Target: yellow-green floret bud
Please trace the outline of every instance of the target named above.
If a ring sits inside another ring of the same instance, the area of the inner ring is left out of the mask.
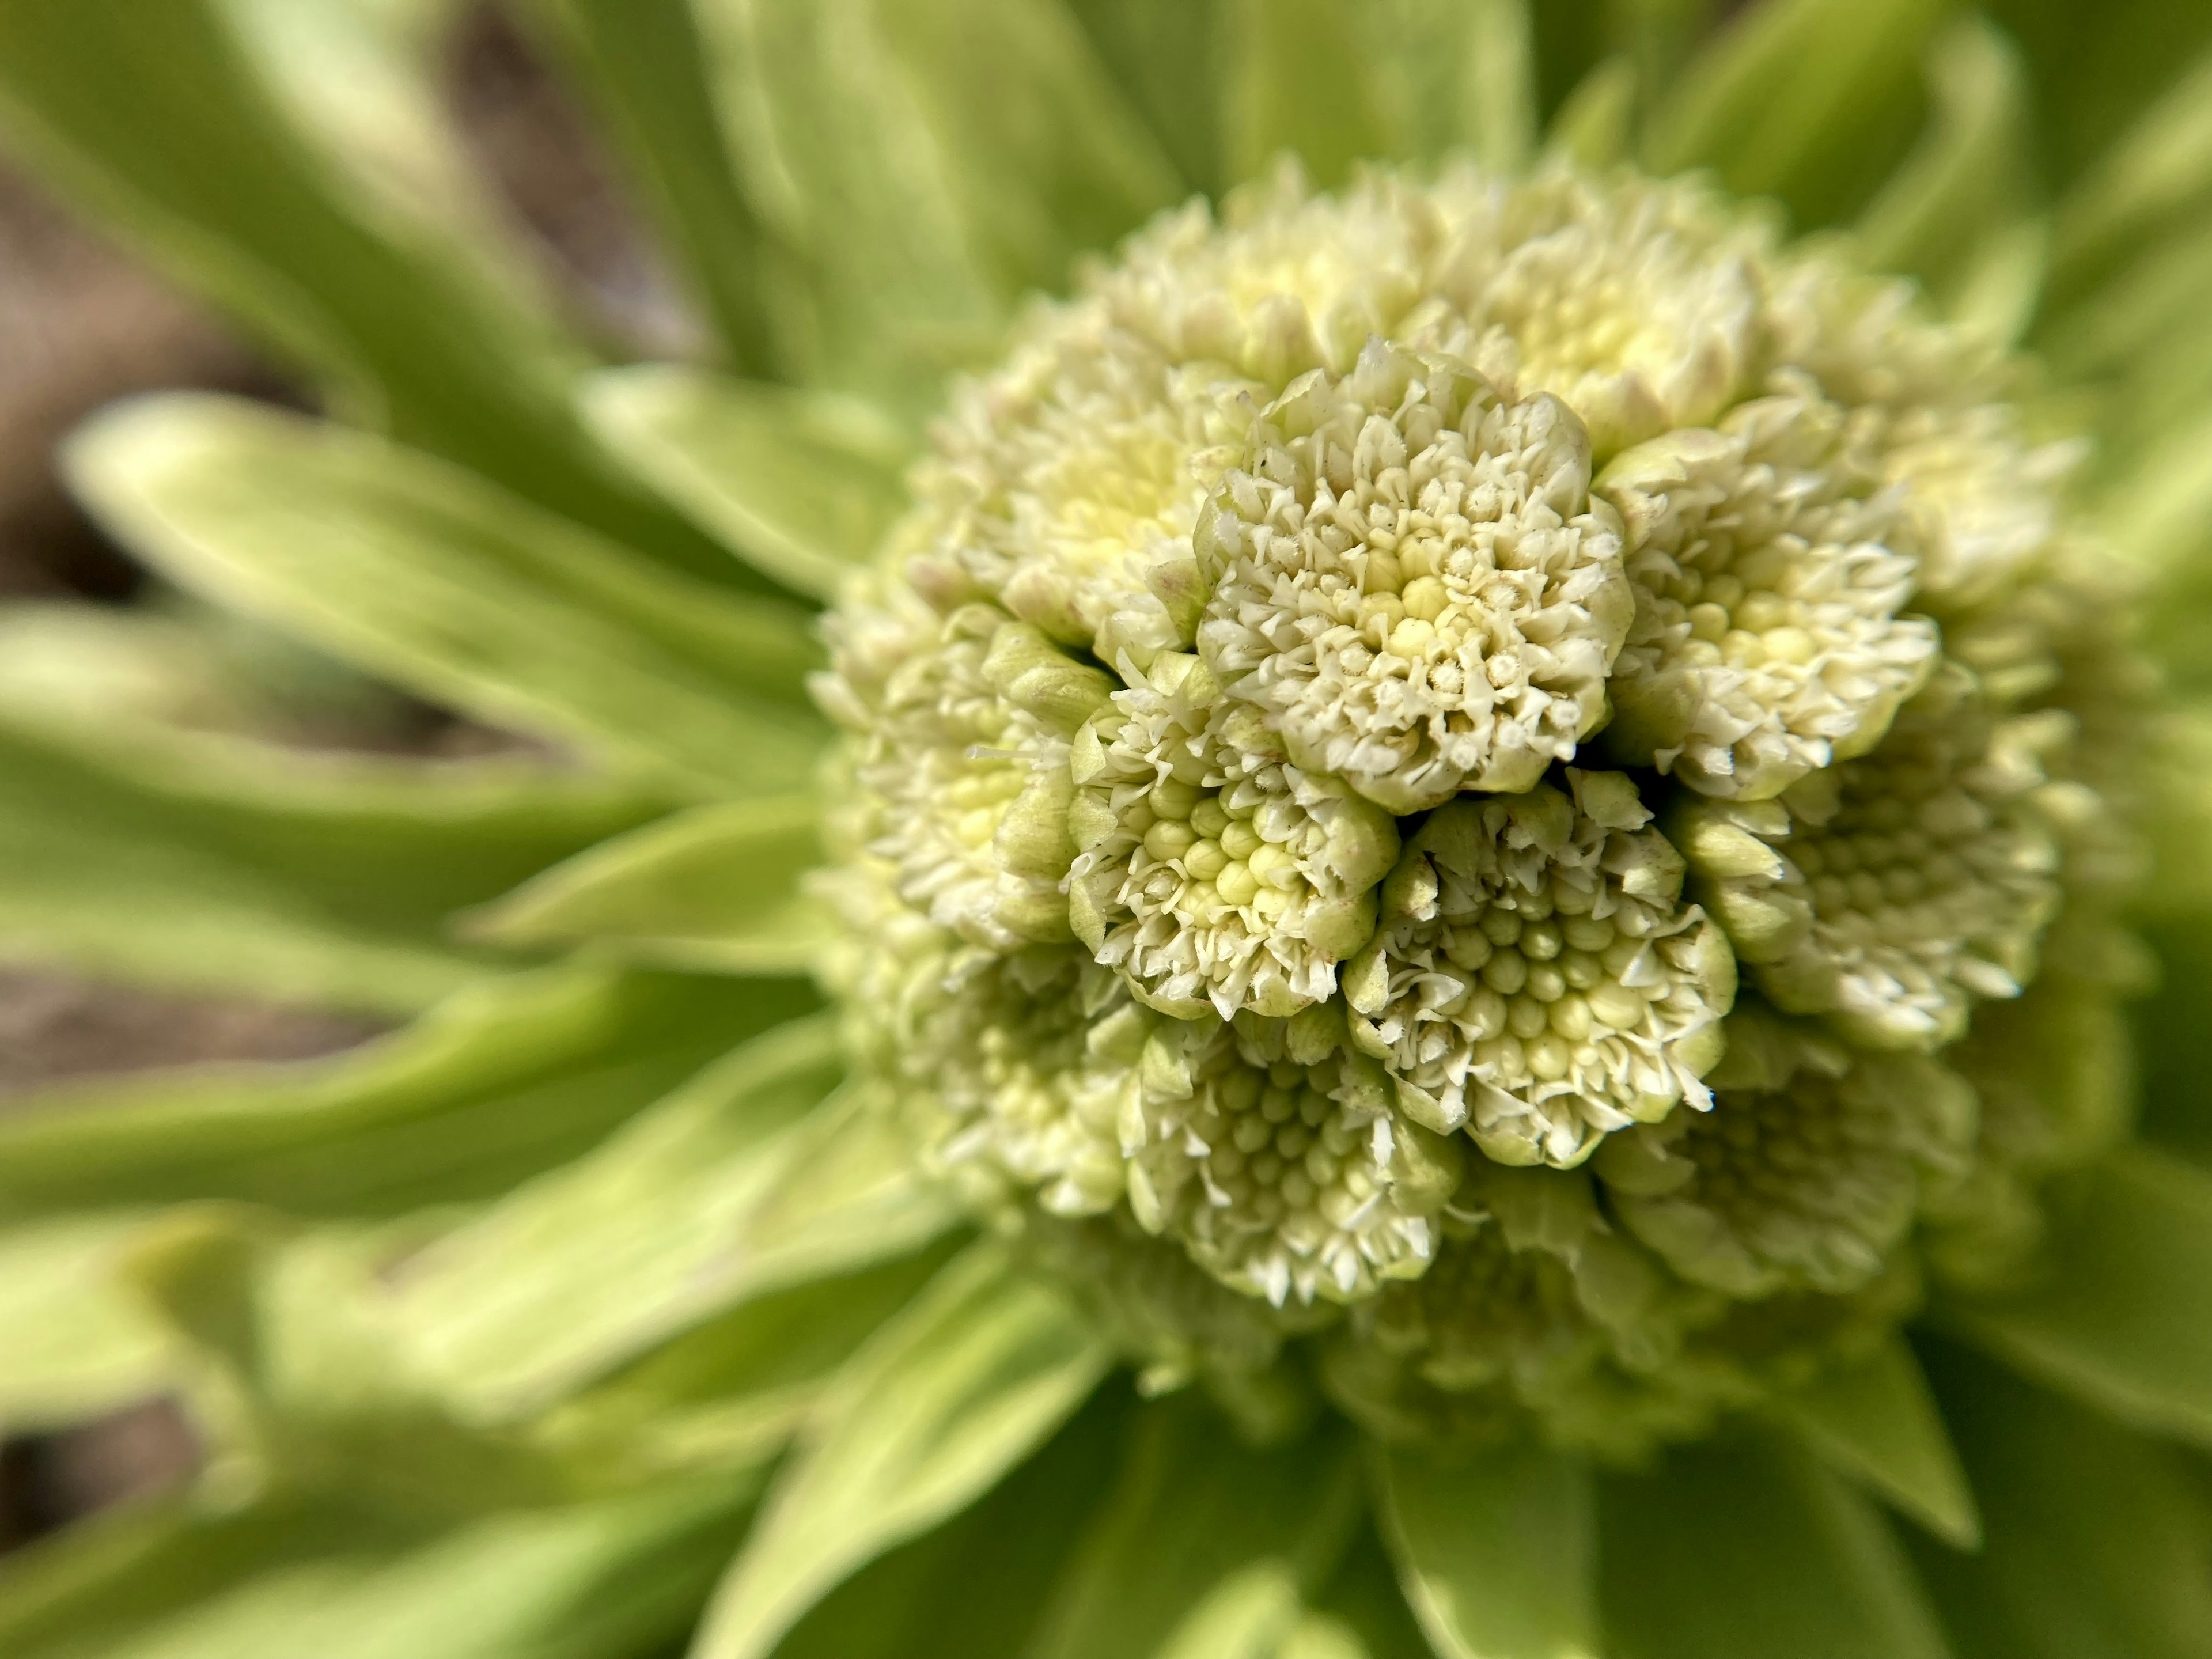
[[[835,611],[822,702],[850,732],[833,781],[831,895],[848,922],[830,978],[845,1000],[861,1085],[909,1128],[918,1158],[1072,1286],[1156,1388],[1200,1380],[1252,1422],[1295,1419],[1310,1389],[1384,1434],[1525,1434],[1629,1455],[1883,1340],[1937,1281],[2001,1283],[2037,1236],[2039,1184],[2118,1132],[2119,1013],[2136,953],[2114,918],[2136,864],[2127,817],[2144,676],[2129,646],[2124,595],[2063,499],[2070,445],[2030,442],[2022,370],[1987,343],[1928,319],[1910,289],[1803,247],[1700,185],[1552,170],[1510,180],[1460,166],[1431,179],[1376,170],[1326,196],[1288,172],[1164,216],[1018,325],[998,367],[958,386],[913,478],[913,509]]]

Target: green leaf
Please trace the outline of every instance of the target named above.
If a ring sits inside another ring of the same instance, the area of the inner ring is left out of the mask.
[[[126,1562],[37,1561],[13,1599],[19,1606],[46,1588],[47,1606],[9,1632],[6,1593],[0,1590],[0,1631],[12,1659],[61,1659],[91,1650],[138,1659],[590,1659],[650,1650],[681,1637],[724,1559],[742,1534],[747,1492],[728,1483],[678,1487],[587,1504],[514,1512],[414,1543],[334,1506],[270,1508],[234,1519],[170,1513],[147,1528]]]
[[[2212,1556],[2212,1516],[2173,1452],[1956,1351],[1932,1355],[1936,1380],[1975,1484],[1986,1498],[1987,1536],[1972,1556],[1923,1543],[1917,1552],[1924,1577],[1954,1632],[1961,1659],[2196,1659],[2212,1651],[2212,1586],[2203,1565]]]
[[[1362,20],[1361,46],[1376,60],[1382,77],[1384,118],[1390,132],[1390,154],[1425,161],[1463,151],[1492,169],[1509,173],[1525,167],[1534,149],[1536,93],[1528,0],[1385,0]]]
[[[123,0],[90,0],[58,8],[39,0],[7,0],[0,5],[0,117],[16,151],[170,274],[228,309],[333,387],[348,411],[655,557],[726,583],[745,580],[704,538],[615,474],[576,424],[566,387],[582,359],[507,283],[487,279],[480,258],[459,255],[450,221],[433,207],[451,193],[422,186],[419,164],[368,190],[362,179],[398,155],[420,162],[422,143],[388,134],[392,100],[328,92],[360,74],[389,91],[388,64],[372,56],[360,67],[319,55],[307,0],[174,0],[150,9]],[[323,126],[302,130],[300,111],[326,112]]]
[[[2081,177],[2212,42],[2212,10],[2170,0],[2103,0],[2094,7],[2071,0],[1984,0],[1982,9],[2023,45],[2034,73],[2042,145],[2057,179],[2069,185]]]
[[[117,1279],[115,1265],[144,1218],[125,1212],[70,1216],[0,1230],[0,1432],[19,1433],[64,1427],[158,1392],[174,1370],[173,1346],[167,1333]]]
[[[1002,289],[1064,289],[1074,259],[1105,249],[1182,193],[1176,168],[1108,73],[1061,0],[877,0],[884,40],[946,158],[949,179],[972,243],[987,257]]]
[[[1063,1573],[1029,1653],[1036,1659],[1141,1659],[1146,1656],[1231,1650],[1189,1646],[1203,1631],[1220,1643],[1235,1629],[1273,1629],[1284,1606],[1283,1628],[1296,1621],[1301,1590],[1318,1588],[1339,1559],[1357,1516],[1358,1473],[1348,1443],[1334,1431],[1309,1436],[1297,1443],[1256,1449],[1242,1443],[1210,1401],[1187,1395],[1145,1407],[1133,1423],[1120,1480]]]
[[[1916,1518],[1944,1540],[1969,1550],[1978,1543],[1981,1525],[1974,1498],[1917,1361],[1901,1338],[1893,1338],[1871,1357],[1848,1368],[1822,1372],[1814,1382],[1774,1401],[1776,1415],[1831,1465]]]
[[[1950,1651],[1893,1533],[1869,1502],[1793,1445],[1767,1439],[1741,1439],[1678,1449],[1647,1475],[1605,1475],[1600,1483],[1601,1597],[1608,1652],[1626,1659],[1945,1659]]]
[[[1223,0],[1067,0],[1069,10],[1091,38],[1094,49],[1133,106],[1146,120],[1190,188],[1214,196],[1224,189],[1218,92],[1223,65]]]
[[[652,817],[669,803],[666,793],[507,760],[437,763],[283,750],[240,740],[177,732],[86,708],[68,719],[0,716],[0,945],[12,958],[62,963],[100,977],[251,994],[270,1001],[413,1012],[502,965],[489,953],[459,946],[447,925],[454,911],[489,901],[544,866]]]
[[[756,568],[793,591],[828,601],[836,599],[844,579],[867,559],[906,503],[900,441],[863,404],[821,394],[730,380],[675,365],[649,365],[604,373],[587,382],[583,405],[594,431],[640,475]]]
[[[645,1114],[588,1157],[521,1188],[388,1275],[393,1334],[469,1416],[514,1419],[747,1298],[914,1252],[945,1230],[952,1219],[942,1200],[919,1185],[889,1132],[846,1103],[814,1111],[841,1072],[834,1030],[825,1016],[760,1036]]]
[[[2127,262],[2170,235],[2195,228],[2212,215],[2212,55],[2206,55],[2145,110],[2064,197],[2054,237],[2053,298],[2063,305],[2093,289]]]
[[[1103,1376],[1109,1357],[1057,1293],[1016,1272],[995,1247],[979,1246],[949,1267],[916,1303],[858,1358],[773,1488],[750,1540],[715,1595],[694,1650],[696,1659],[759,1659],[823,1593],[886,1548],[957,1513],[999,1481],[1073,1413]]]
[[[2003,1297],[1960,1299],[1945,1310],[1958,1328],[1998,1357],[2100,1410],[2153,1430],[2212,1443],[2212,1174],[2140,1146],[2116,1152],[2051,1194],[2048,1235],[2036,1278],[2019,1292]]]
[[[704,49],[690,0],[529,0],[527,14],[544,18],[622,152],[668,248],[680,261],[720,336],[727,368],[763,376],[787,366],[771,326],[764,286],[774,269],[771,252],[727,151],[704,70]]]
[[[1434,1659],[1434,1650],[1415,1621],[1401,1587],[1395,1566],[1374,1525],[1363,1523],[1351,1543],[1341,1565],[1315,1600],[1316,1618],[1328,1620],[1336,1630],[1348,1633],[1355,1645],[1352,1659]]]
[[[1936,37],[1928,52],[1926,70],[1932,107],[1928,131],[1858,220],[1858,233],[1869,264],[1921,276],[1947,306],[1972,292],[1991,256],[2002,254],[1992,240],[2002,229],[2029,215],[2036,204],[2032,121],[2024,65],[2016,46],[1981,16],[1954,21]],[[2019,307],[2014,324],[2025,325],[2038,284],[2028,289],[2029,303]]]
[[[1128,1390],[1109,1386],[1096,1392],[1070,1421],[991,1492],[952,1519],[871,1562],[823,1599],[775,1649],[776,1659],[986,1659],[986,1656],[1028,1656],[1042,1602],[1072,1549],[1113,1481],[1133,1401]]]
[[[810,795],[700,807],[605,843],[546,872],[469,921],[471,936],[523,947],[589,942],[627,959],[701,971],[803,973],[814,963],[832,931],[827,910],[801,890],[801,877],[822,862],[818,803]]]
[[[563,968],[480,985],[461,993],[407,1029],[332,1060],[277,1066],[213,1067],[67,1086],[17,1100],[0,1120],[0,1216],[30,1217],[66,1209],[225,1199],[258,1203],[296,1215],[374,1217],[497,1194],[528,1176],[577,1156],[632,1114],[744,1038],[816,1006],[811,989],[797,982],[709,979]]]
[[[874,398],[916,421],[938,407],[947,369],[979,360],[994,345],[1012,296],[992,280],[966,225],[951,162],[886,34],[881,0],[695,0],[710,83],[749,198],[780,246],[788,250],[799,279],[781,325],[802,379]]]
[[[1610,58],[1593,67],[1565,99],[1547,131],[1546,152],[1589,169],[1618,167],[1632,154],[1638,81],[1634,62],[1624,56]]]
[[[1297,156],[1312,181],[1325,187],[1344,183],[1354,162],[1389,154],[1392,145],[1382,80],[1365,50],[1356,0],[1224,0],[1224,155],[1231,180],[1256,178],[1284,151]]]
[[[1407,1600],[1437,1654],[1448,1659],[1591,1659],[1598,1651],[1595,1549],[1596,1522],[1589,1471],[1561,1455],[1531,1444],[1452,1457],[1417,1447],[1377,1447],[1373,1460],[1378,1523],[1396,1561]]]
[[[1904,137],[1917,126],[1917,65],[1925,44],[1948,9],[1948,0],[1762,0],[1739,14],[1705,46],[1656,105],[1644,158],[1650,170],[1667,174],[1694,167],[1711,167],[1736,195],[1778,195],[1806,228],[1836,221],[1857,210],[1900,157]]]
[[[553,1408],[533,1431],[550,1445],[659,1471],[753,1467],[790,1437],[853,1354],[945,1264],[958,1241],[948,1238],[917,1253],[835,1278],[817,1279],[750,1297],[731,1310],[693,1327]]]
[[[482,717],[658,765],[719,793],[768,793],[809,782],[827,730],[806,708],[802,678],[817,659],[804,611],[763,599],[743,600],[650,567],[452,468],[368,436],[237,400],[188,394],[143,400],[99,418],[69,445],[71,483],[122,539],[182,582],[311,638],[428,696]]]

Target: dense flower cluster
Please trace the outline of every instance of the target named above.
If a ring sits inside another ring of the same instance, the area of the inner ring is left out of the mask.
[[[2016,368],[1830,251],[1798,249],[1698,185],[1553,172],[1510,183],[1462,169],[1427,182],[1378,172],[1332,198],[1287,175],[1157,222],[1069,301],[1038,307],[1002,366],[957,395],[895,544],[840,606],[823,701],[847,726],[832,887],[851,924],[839,972],[866,1076],[980,1208],[1018,1224],[1163,1374],[1254,1375],[1295,1343],[1340,1406],[1385,1431],[1535,1420],[1554,1439],[1610,1449],[1681,1431],[1895,1325],[1938,1273],[1987,1283],[2034,1234],[2036,1181],[2112,1131],[2094,1069],[2022,1059],[2110,1026],[2129,956],[2109,917],[2129,860],[2106,781],[2130,731],[2115,584],[2063,515],[2064,449],[2031,440]],[[2065,958],[2038,973],[2054,927]]]

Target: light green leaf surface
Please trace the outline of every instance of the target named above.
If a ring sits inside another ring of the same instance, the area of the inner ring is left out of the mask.
[[[1895,1505],[1951,1544],[1971,1550],[1980,1538],[1980,1522],[1973,1496],[1917,1359],[1902,1338],[1893,1338],[1870,1357],[1846,1368],[1825,1371],[1810,1383],[1775,1399],[1775,1414],[1832,1466]]]
[[[801,878],[822,862],[818,802],[809,794],[783,799],[699,807],[600,845],[538,878],[469,921],[471,936],[521,947],[588,943],[627,959],[696,970],[743,973],[801,973],[817,960],[833,928],[827,908],[802,890]]]
[[[932,133],[945,148],[950,180],[969,234],[1006,291],[1064,289],[1074,258],[1106,249],[1182,193],[1176,169],[1113,80],[1061,0],[877,0],[884,39]]]
[[[1959,1352],[1935,1356],[1938,1388],[1976,1486],[1986,1499],[1987,1535],[1978,1553],[1961,1554],[1922,1540],[1916,1553],[1930,1589],[1954,1632],[1960,1659],[2193,1659],[2212,1652],[2212,1581],[2203,1565],[2212,1555],[2212,1522],[2200,1487],[2188,1480],[2174,1452]]]
[[[1742,1439],[1677,1449],[1649,1474],[1602,1476],[1600,1484],[1601,1597],[1608,1655],[1626,1659],[1948,1659],[1950,1650],[1893,1534],[1869,1502],[1798,1449],[1776,1439]]]
[[[77,1214],[0,1230],[0,1433],[22,1433],[65,1427],[157,1392],[174,1370],[173,1345],[168,1334],[117,1279],[117,1262],[143,1222],[136,1213]]]
[[[1446,1659],[1593,1659],[1598,1652],[1595,1505],[1588,1468],[1533,1444],[1454,1457],[1419,1447],[1377,1448],[1373,1462],[1377,1523],[1395,1559],[1407,1598],[1436,1650]]]
[[[1392,148],[1384,79],[1365,48],[1358,0],[1224,0],[1222,64],[1225,171],[1232,181],[1256,177],[1285,151],[1297,157],[1310,179],[1325,187],[1343,183],[1356,161],[1389,154]]]
[[[315,17],[331,0],[178,0],[150,8],[125,0],[9,0],[0,6],[0,120],[18,152],[166,270],[234,315],[331,386],[348,411],[661,560],[727,583],[745,580],[703,537],[613,472],[581,432],[568,405],[567,384],[583,360],[507,283],[487,279],[480,259],[456,254],[450,222],[434,207],[451,193],[422,192],[404,163],[384,188],[365,187],[361,174],[390,166],[389,155],[364,154],[363,126],[389,125],[391,100],[349,103],[319,134],[301,130],[297,112],[329,107],[324,80],[353,72],[316,59]],[[368,143],[422,155],[420,142]],[[395,201],[414,208],[413,222],[392,214]]]
[[[1623,55],[1598,63],[1571,90],[1553,118],[1546,137],[1546,152],[1587,168],[1618,167],[1632,154],[1638,82],[1634,62]]]
[[[2130,258],[2170,235],[2196,228],[2212,216],[2212,55],[2206,55],[2138,117],[2123,136],[2065,195],[2054,239],[2053,296],[2063,302],[2077,298]]]
[[[2039,1273],[2032,1285],[2010,1297],[1958,1301],[1947,1310],[1960,1328],[1992,1352],[2093,1407],[2151,1429],[2212,1444],[2212,1175],[2168,1155],[2140,1146],[2117,1152],[2055,1194]]]
[[[1068,1555],[1112,1484],[1133,1401],[1128,1390],[1109,1386],[1096,1392],[1062,1428],[985,1496],[945,1522],[883,1555],[849,1577],[807,1614],[775,1648],[775,1659],[981,1659],[981,1656],[1029,1656],[1042,1604]]]
[[[17,1101],[0,1121],[0,1216],[34,1216],[66,1209],[226,1199],[264,1204],[299,1215],[372,1217],[491,1195],[544,1169],[577,1156],[635,1111],[749,1036],[817,1006],[810,988],[793,981],[702,979],[569,967],[487,983],[460,993],[406,1030],[331,1060],[289,1065],[219,1066],[58,1087]]]
[[[445,465],[372,438],[237,400],[180,394],[142,401],[102,416],[70,442],[67,464],[73,487],[127,544],[183,583],[307,636],[421,693],[485,719],[660,767],[717,793],[768,793],[808,783],[827,729],[806,708],[802,678],[818,659],[805,612],[767,599],[742,599],[653,568]]]
[[[453,912],[487,902],[550,864],[651,818],[668,804],[669,792],[507,760],[439,763],[290,751],[80,709],[69,720],[0,714],[0,952],[108,978],[325,1006],[403,1014],[423,1007],[501,965],[492,953],[461,947],[449,927]]]
[[[1656,105],[1643,159],[1651,170],[1662,173],[1708,166],[1738,195],[1778,195],[1793,210],[1802,228],[1829,222],[1857,209],[1889,170],[1917,124],[1919,59],[1931,33],[1948,9],[1947,0],[1762,0],[1739,13],[1704,46]]]
[[[921,1188],[874,1124],[843,1103],[814,1111],[841,1073],[834,1031],[824,1016],[760,1036],[644,1115],[589,1157],[516,1191],[475,1221],[422,1250],[390,1278],[393,1331],[443,1392],[471,1416],[517,1417],[744,1300],[917,1250],[951,1223],[943,1201]]]
[[[1221,112],[1216,92],[1222,74],[1224,0],[1067,0],[1068,9],[1089,35],[1100,59],[1151,127],[1188,188],[1216,195],[1227,185],[1223,173]]]
[[[748,196],[801,280],[787,289],[779,322],[802,379],[875,398],[915,420],[937,407],[946,369],[982,358],[998,337],[1010,297],[994,279],[969,232],[944,143],[908,79],[884,24],[881,0],[695,0],[711,86]]]
[[[1390,154],[1425,161],[1462,152],[1500,172],[1524,167],[1534,151],[1536,89],[1528,0],[1383,0],[1363,15],[1359,45],[1380,68]]]
[[[1068,1417],[1104,1375],[1109,1356],[1059,1295],[1012,1269],[995,1246],[979,1246],[955,1262],[857,1358],[777,1480],[749,1543],[717,1591],[693,1650],[695,1659],[759,1659],[829,1589],[869,1559],[963,1509],[1001,1479]]]
[[[720,377],[675,365],[650,365],[606,372],[587,382],[583,405],[593,429],[635,471],[762,572],[794,591],[827,601],[836,599],[844,579],[868,558],[906,501],[899,437],[879,417],[852,400]]]
[[[702,41],[690,0],[530,0],[524,15],[542,20],[618,147],[666,247],[680,263],[721,342],[724,365],[739,373],[766,375],[783,367],[783,351],[772,330],[763,287],[772,270],[772,254],[726,148],[713,96],[704,76]]]
[[[273,1509],[234,1518],[177,1514],[145,1527],[129,1571],[97,1572],[86,1562],[28,1562],[29,1583],[0,1587],[0,1637],[43,1576],[50,1588],[46,1617],[18,1617],[10,1659],[63,1659],[96,1652],[105,1659],[592,1659],[647,1650],[680,1636],[713,1577],[742,1533],[746,1491],[723,1482],[713,1489],[689,1486],[580,1505],[513,1512],[413,1542],[374,1520],[349,1518],[343,1509]],[[74,1567],[78,1583],[60,1585]]]
[[[2005,258],[2002,234],[2033,211],[2036,204],[2033,125],[2025,67],[2016,46],[1984,17],[1959,18],[1936,37],[1928,52],[1926,70],[1932,108],[1927,131],[1859,220],[1858,233],[1869,264],[1919,276],[1947,306],[1972,294],[1994,259]],[[2030,283],[2002,338],[2009,339],[2027,321],[2040,283]]]
[[[1345,1436],[1328,1430],[1291,1443],[1255,1449],[1241,1443],[1212,1403],[1187,1395],[1147,1407],[1133,1424],[1119,1481],[1063,1573],[1029,1652],[1036,1659],[1123,1659],[1208,1651],[1203,1642],[1246,1642],[1285,1632],[1298,1615],[1301,1591],[1316,1589],[1340,1558],[1358,1511],[1358,1468]]]
[[[552,1408],[532,1431],[551,1447],[618,1458],[624,1466],[672,1471],[752,1467],[789,1438],[848,1360],[942,1267],[959,1242],[950,1237],[915,1254],[836,1277],[819,1278],[749,1297],[730,1311],[697,1324]]]

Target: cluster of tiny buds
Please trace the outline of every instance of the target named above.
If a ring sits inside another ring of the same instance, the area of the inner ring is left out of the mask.
[[[941,943],[897,969],[929,994],[872,998],[873,962],[853,970],[857,1018],[900,1024],[901,1087],[938,1113],[937,1151],[1073,1228],[1117,1218],[1227,1289],[1278,1307],[1395,1297],[1501,1218],[1506,1176],[1583,1206],[1589,1254],[1496,1280],[1590,1300],[1589,1273],[1751,1300],[1788,1292],[1893,1297],[1916,1215],[1975,1153],[1972,1084],[1940,1060],[1983,1002],[2021,995],[2100,801],[2071,762],[2074,722],[2054,707],[2069,620],[2047,594],[2056,482],[1966,349],[1860,278],[1779,248],[1770,230],[1685,185],[1455,178],[1430,186],[1386,176],[1335,202],[1276,182],[1213,221],[1175,215],[1066,306],[1041,307],[1006,367],[963,395],[920,478],[917,514],[837,619],[830,707],[851,729],[855,933],[907,917]]]

